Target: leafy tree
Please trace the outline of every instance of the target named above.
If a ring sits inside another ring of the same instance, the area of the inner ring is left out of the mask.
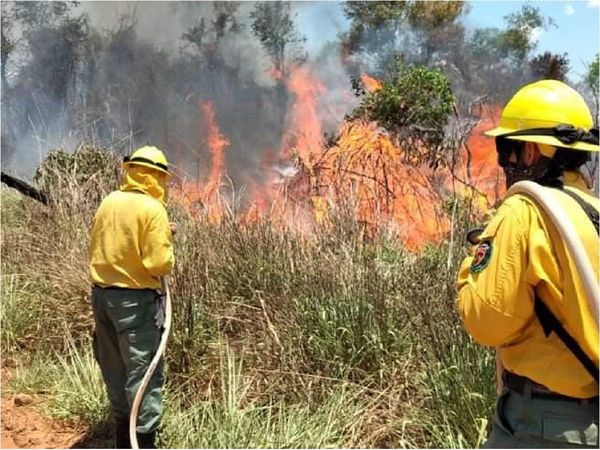
[[[202,51],[204,42],[207,34],[207,29],[204,17],[202,17],[197,20],[195,24],[191,26],[182,34],[182,38],[190,43],[196,47],[200,51]]]
[[[2,2],[1,5],[1,63],[0,74],[2,91],[1,114],[4,120],[0,121],[1,132],[0,131],[3,148],[3,153],[9,155],[14,152],[14,148],[15,134],[8,118],[11,116],[11,96],[9,84],[7,78],[7,66],[11,55],[15,49],[18,41],[12,36],[12,30],[14,23],[14,11],[8,2]]]
[[[291,12],[290,2],[274,1],[272,2],[260,2],[256,4],[250,16],[253,21],[251,25],[253,31],[272,60],[276,71],[280,73],[284,78],[287,74],[287,62],[300,62],[305,60],[306,56],[302,51],[302,45],[307,39],[300,35],[297,30]]]
[[[565,82],[567,73],[569,69],[569,60],[566,53],[564,54],[554,54],[550,52],[543,52],[545,53],[535,56],[530,62],[531,69],[533,74],[536,79],[553,79]]]
[[[481,60],[493,60],[498,61],[508,56],[507,50],[503,44],[503,35],[500,29],[487,27],[475,29],[470,40],[469,46],[474,58]]]
[[[37,27],[50,26],[55,26],[63,21],[68,20],[70,9],[80,4],[76,1],[58,1],[54,2],[42,1],[19,1],[15,3],[15,16],[21,23],[24,27],[30,30]]]
[[[395,46],[399,31],[407,13],[407,1],[353,1],[344,3],[344,13],[351,23],[349,32],[344,38],[347,53],[356,53],[362,51],[373,51],[383,53],[389,53]]]
[[[195,24],[190,27],[182,34],[182,38],[192,44],[201,52],[209,51],[229,32],[237,33],[243,29],[243,25],[238,20],[237,15],[240,4],[239,2],[214,2],[212,5],[212,12],[213,18],[208,26],[205,16],[199,17]]]
[[[401,47],[405,55],[425,64],[429,63],[435,51],[450,47],[457,42],[462,42],[464,29],[457,21],[458,17],[467,10],[466,2],[460,1],[429,2],[410,0],[412,1],[389,1],[373,2],[367,1],[347,2],[344,7],[345,16],[351,21],[350,29],[345,38],[345,45],[348,53],[364,52],[363,56],[374,55],[380,64],[395,57]]]
[[[531,79],[532,72],[536,77],[555,77],[564,76],[568,67],[568,61],[558,54],[548,60],[546,56],[539,55],[534,62],[530,59],[531,52],[537,46],[536,33],[541,30],[555,25],[552,18],[544,16],[538,7],[526,4],[519,10],[504,17],[506,25],[504,29],[494,28],[475,29],[464,52],[472,55],[468,63],[469,68],[468,72],[472,75],[471,83],[468,87],[471,92],[482,93],[497,101],[503,101],[519,86]]]
[[[599,70],[600,62],[600,54],[597,54],[595,60],[588,65],[588,70],[585,76],[584,81],[585,85],[591,90],[595,105],[596,124],[598,123],[598,119],[600,112],[600,97],[599,93],[600,89],[600,74]]]
[[[240,2],[232,1],[228,1],[226,2],[214,2],[213,6],[215,17],[212,23],[216,38],[218,40],[224,37],[227,32],[238,32],[242,30],[243,26],[238,20],[237,15],[240,6]]]
[[[507,29],[502,33],[501,40],[501,45],[515,63],[520,63],[524,62],[530,53],[537,45],[537,41],[535,38],[535,33],[540,30],[544,30],[556,25],[552,18],[544,16],[539,8],[528,4],[524,4],[519,11],[510,14],[504,17],[507,24]]]
[[[448,46],[449,41],[462,42],[464,29],[462,25],[457,23],[458,17],[467,11],[467,3],[463,1],[453,1],[435,2],[417,1],[411,3],[408,8],[408,21],[412,28],[416,31],[420,38],[423,55],[422,60],[426,65],[430,61],[434,51]]]
[[[69,82],[73,81],[73,77],[80,50],[86,40],[89,29],[88,17],[82,15],[71,17],[70,12],[73,7],[77,6],[79,2],[44,2],[40,1],[30,2],[15,2],[14,9],[14,16],[24,30],[24,36],[31,58],[27,72],[40,90],[50,93],[55,99],[66,100]]]

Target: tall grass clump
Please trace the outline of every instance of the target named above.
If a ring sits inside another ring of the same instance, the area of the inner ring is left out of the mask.
[[[364,416],[370,405],[361,396],[361,390],[355,387],[342,386],[336,389],[321,404],[286,405],[283,401],[274,399],[266,404],[259,403],[250,395],[255,379],[244,374],[243,359],[238,357],[227,347],[221,370],[219,389],[208,397],[189,406],[183,407],[184,402],[175,394],[171,395],[168,402],[172,406],[168,410],[162,435],[168,448],[339,448],[356,446],[359,442],[360,431],[364,425]]]
[[[31,354],[27,361],[21,360],[17,366],[15,375],[9,383],[9,389],[15,392],[25,392],[42,394],[51,396],[48,400],[42,403],[42,408],[51,416],[61,418],[76,418],[92,425],[99,423],[108,417],[108,400],[100,371],[91,350],[91,346],[87,345],[78,348],[70,335],[64,338],[66,351],[48,353],[41,351]]]
[[[44,299],[39,288],[34,281],[29,282],[25,280],[23,275],[15,274],[3,274],[1,279],[0,328],[0,348],[4,355],[13,355],[25,347],[34,347],[38,339],[40,328],[39,318],[43,315],[44,305]]]
[[[61,417],[70,417],[75,416],[91,424],[99,423],[108,416],[108,399],[100,371],[89,345],[78,348],[72,338],[68,338],[66,343],[67,353],[56,355],[56,376],[52,390],[54,395],[52,406],[52,414]]]

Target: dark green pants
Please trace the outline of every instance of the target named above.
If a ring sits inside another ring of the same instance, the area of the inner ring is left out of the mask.
[[[157,291],[148,289],[140,290],[116,288],[102,288],[94,286],[92,292],[92,300],[95,324],[94,351],[106,386],[115,421],[128,421],[131,405],[141,381],[158,347],[161,331],[157,326],[155,318],[159,307]],[[138,414],[137,433],[152,433],[158,428],[163,408],[161,389],[163,382],[163,365],[162,360],[149,383]]]
[[[492,426],[492,430],[483,448],[598,448],[598,399],[578,401],[574,399],[565,399],[532,395],[531,388],[520,394],[505,387],[497,402],[495,415]]]

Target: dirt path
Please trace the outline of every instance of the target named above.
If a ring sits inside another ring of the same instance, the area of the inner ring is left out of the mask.
[[[1,409],[2,429],[1,433],[0,448],[71,448],[83,440],[86,430],[63,421],[48,418],[37,412],[35,406],[44,400],[34,396],[31,404],[16,406],[13,395],[3,395]]]

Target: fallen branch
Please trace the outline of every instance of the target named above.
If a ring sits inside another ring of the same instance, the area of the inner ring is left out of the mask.
[[[48,203],[48,199],[47,195],[43,192],[37,189],[25,182],[3,172],[1,172],[1,177],[0,181],[8,186],[17,190],[24,195],[29,197],[42,203],[46,206]]]

